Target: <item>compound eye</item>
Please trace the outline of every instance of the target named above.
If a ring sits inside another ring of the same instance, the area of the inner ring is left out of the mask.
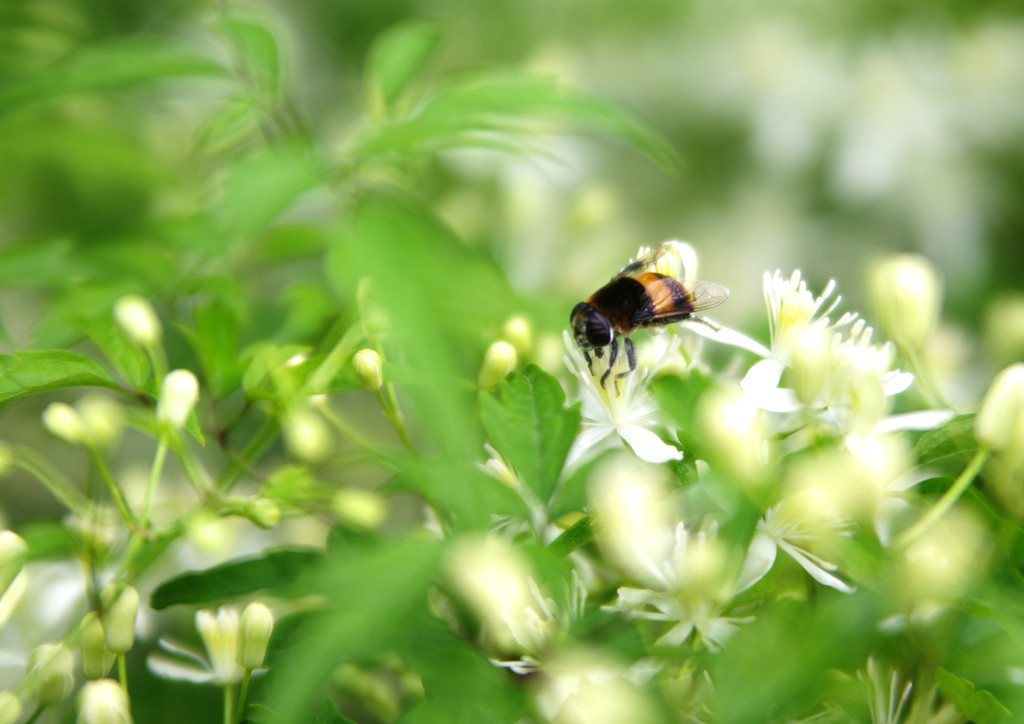
[[[595,310],[588,318],[586,328],[586,334],[588,342],[595,347],[602,347],[608,345],[612,340],[613,333],[611,324],[607,318]]]

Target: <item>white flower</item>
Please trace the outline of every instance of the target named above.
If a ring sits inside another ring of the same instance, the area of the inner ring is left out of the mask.
[[[193,662],[188,664],[179,662],[160,655],[151,655],[147,661],[149,669],[158,676],[198,683],[232,684],[242,679],[243,669],[237,662],[239,646],[239,615],[237,610],[230,608],[221,608],[216,613],[203,609],[196,614],[196,624],[208,653],[208,660],[199,654],[166,639],[160,639],[159,643],[162,648]]]
[[[637,370],[612,384],[602,386],[600,380],[602,373],[598,365],[594,365],[595,373],[591,373],[581,352],[566,331],[564,338],[568,354],[564,359],[570,371],[581,383],[582,397],[583,430],[577,437],[569,454],[567,465],[575,464],[587,453],[600,449],[607,439],[617,435],[643,460],[656,463],[682,459],[683,451],[662,441],[650,428],[656,424],[659,410],[647,389],[658,368]],[[662,359],[666,359],[678,350],[679,342],[676,338],[671,344]]]
[[[449,563],[450,574],[459,592],[484,623],[489,637],[499,649],[538,653],[546,647],[558,624],[558,612],[554,602],[545,596],[531,576],[530,564],[517,550],[500,538],[490,536],[483,539],[468,537],[461,540],[453,546]]]
[[[854,314],[844,314],[834,323],[828,318],[841,297],[828,302],[836,285],[831,280],[822,295],[814,297],[796,271],[787,281],[777,272],[772,276],[765,275],[764,288],[772,339],[772,357],[754,364],[740,384],[744,392],[755,405],[770,412],[789,413],[804,409],[812,412],[823,422],[836,428],[843,434],[893,431],[899,429],[928,429],[949,420],[953,413],[946,410],[916,412],[908,416],[887,417],[891,397],[907,389],[914,380],[914,375],[893,368],[895,352],[892,343],[872,344],[873,330]],[[794,387],[782,387],[783,374],[789,371]],[[837,329],[849,326],[845,333]]]
[[[791,557],[818,582],[845,593],[852,593],[855,589],[832,574],[838,567],[810,552],[804,545],[822,537],[812,529],[811,523],[798,507],[781,503],[770,508],[760,522],[748,549],[747,557],[737,582],[737,592],[750,588],[768,573],[774,564],[779,548]],[[847,524],[843,520],[819,521],[815,524],[840,533]]]

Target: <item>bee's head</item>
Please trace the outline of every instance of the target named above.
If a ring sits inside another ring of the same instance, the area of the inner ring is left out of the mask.
[[[609,320],[595,308],[585,302],[580,302],[572,311],[570,319],[576,344],[582,349],[597,348],[604,347],[611,343],[614,335],[613,329]]]

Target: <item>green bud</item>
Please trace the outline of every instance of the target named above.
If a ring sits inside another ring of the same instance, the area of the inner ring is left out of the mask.
[[[70,443],[79,444],[86,442],[89,438],[85,424],[79,412],[65,402],[54,402],[47,406],[44,411],[42,417],[45,427],[54,435]]]
[[[529,320],[525,317],[517,315],[508,319],[503,326],[502,332],[504,337],[512,344],[520,355],[528,355],[532,351],[534,342],[533,337],[533,332]]]
[[[91,680],[105,677],[114,663],[116,656],[107,646],[104,630],[100,617],[95,612],[91,611],[83,618],[80,628],[81,664],[84,677]]]
[[[256,669],[262,666],[274,624],[273,616],[268,607],[261,603],[256,602],[250,604],[245,608],[241,617],[237,661],[243,668],[250,670]]]
[[[173,429],[181,429],[185,424],[198,399],[198,381],[193,373],[184,369],[178,369],[170,372],[164,377],[157,409],[157,418]]]
[[[134,630],[139,604],[139,594],[132,586],[116,583],[111,583],[103,587],[100,595],[103,605],[102,622],[107,647],[115,653],[124,653],[131,649],[134,644]]]
[[[143,297],[136,295],[126,295],[118,300],[115,304],[114,311],[118,323],[133,341],[142,346],[152,346],[160,341],[162,330],[159,320],[150,303]]]
[[[2,530],[0,534],[0,595],[6,592],[13,581],[23,568],[28,550],[28,545],[20,536],[9,530]]]
[[[387,508],[384,500],[375,492],[358,488],[342,488],[335,493],[332,503],[332,508],[339,519],[356,527],[368,530],[379,528],[387,517]]]
[[[282,422],[282,430],[285,444],[289,451],[299,459],[311,462],[317,462],[324,459],[331,451],[332,447],[331,434],[322,418],[311,407],[299,407],[289,411],[285,416]]]
[[[76,724],[133,724],[127,694],[118,682],[111,679],[101,679],[88,682],[83,686],[79,696],[79,712]]]
[[[517,354],[515,348],[506,341],[500,340],[495,342],[488,348],[478,379],[479,386],[484,389],[491,388],[513,371],[517,363]]]
[[[108,396],[100,394],[87,394],[76,405],[91,441],[99,446],[104,447],[115,441],[120,434],[124,420],[123,408]]]
[[[366,348],[357,352],[353,358],[353,366],[363,388],[372,391],[377,391],[382,387],[383,383],[382,361],[379,354],[373,349]]]
[[[975,437],[982,446],[991,450],[1001,452],[1013,450],[1020,451],[1024,446],[1024,363],[1016,363],[1001,371],[995,378],[983,399],[975,420]]]
[[[15,460],[14,450],[7,444],[1,441],[0,442],[0,476],[2,476],[13,467]]]
[[[71,693],[74,683],[73,667],[74,661],[72,652],[62,644],[45,644],[35,649],[29,657],[25,682],[27,690],[42,708],[57,704]]]
[[[942,296],[942,282],[938,271],[928,259],[916,254],[900,254],[890,257],[878,265],[871,277],[871,287],[875,305],[881,325],[888,336],[901,347],[912,349],[920,349],[935,330],[939,319]]]
[[[14,693],[5,690],[0,692],[0,724],[15,724],[21,717],[23,707],[20,700]]]
[[[255,523],[258,527],[265,529],[270,529],[275,527],[280,523],[281,517],[281,511],[279,506],[273,501],[266,498],[257,498],[247,503],[247,517]]]

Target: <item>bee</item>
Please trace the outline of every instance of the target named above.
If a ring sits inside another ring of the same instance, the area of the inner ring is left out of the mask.
[[[615,277],[586,300],[577,304],[571,312],[570,321],[576,343],[582,351],[589,370],[593,375],[593,362],[590,352],[600,360],[608,347],[608,368],[601,377],[602,388],[614,369],[619,353],[618,339],[622,337],[629,370],[616,374],[616,380],[634,371],[637,365],[635,349],[630,336],[638,328],[667,325],[689,319],[718,327],[712,323],[693,315],[723,303],[729,297],[729,289],[716,283],[692,280],[685,281],[653,271],[658,260],[669,247],[663,245],[622,268]]]

